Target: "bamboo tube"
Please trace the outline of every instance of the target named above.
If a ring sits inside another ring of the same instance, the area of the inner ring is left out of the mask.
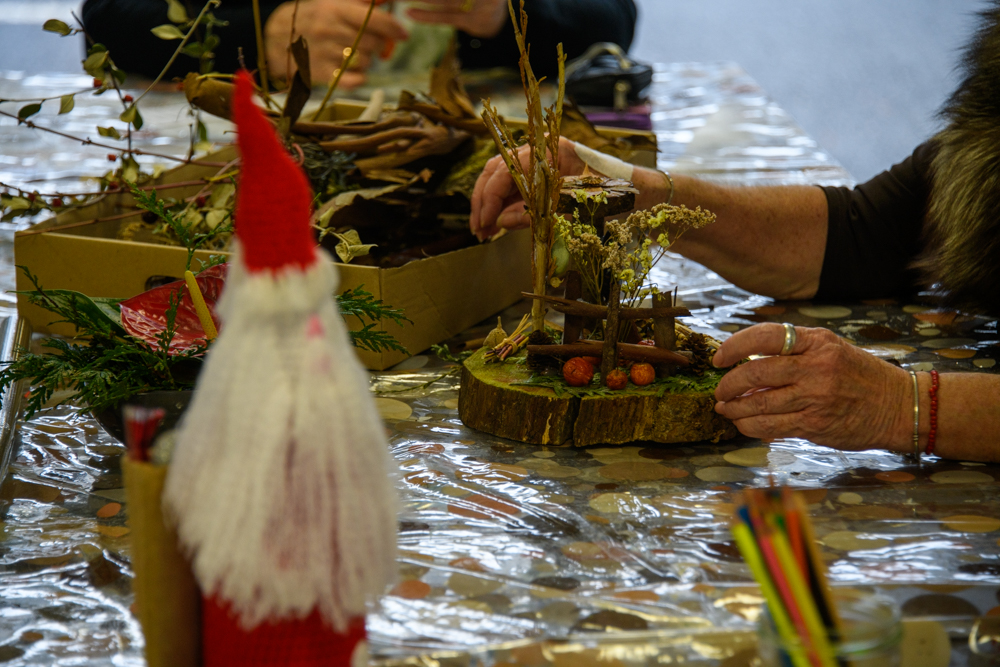
[[[145,637],[145,654],[148,667],[199,667],[201,660],[201,637],[200,618],[201,596],[187,560],[179,553],[177,534],[164,522],[161,498],[168,467],[136,461],[126,455],[122,461],[131,534],[131,564],[136,576],[133,582],[137,612]]]

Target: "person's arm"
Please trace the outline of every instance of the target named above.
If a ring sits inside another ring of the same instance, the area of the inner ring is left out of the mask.
[[[821,189],[810,186],[736,187],[719,185],[690,177],[675,174],[673,204],[693,208],[699,206],[716,214],[716,222],[703,228],[687,232],[671,249],[709,268],[742,289],[781,299],[810,298],[816,293],[823,263],[827,224],[827,201]],[[637,168],[632,179],[641,193],[637,200],[637,209],[649,208],[668,199],[670,187],[661,172]]]
[[[89,36],[95,41],[105,45],[117,66],[129,73],[152,79],[156,77],[172,56],[179,42],[175,40],[162,40],[151,33],[152,28],[169,23],[167,16],[167,4],[161,0],[86,0],[82,10],[82,20]],[[215,71],[234,73],[239,67],[239,52],[242,47],[243,59],[248,68],[256,68],[257,51],[251,2],[244,0],[228,0],[212,10],[216,18],[228,22],[228,26],[212,29],[220,38],[219,46],[215,50]],[[165,80],[199,71],[199,59],[180,54],[167,73]],[[266,22],[270,15],[281,3],[274,0],[260,0],[262,21]],[[195,17],[203,5],[197,0],[190,0],[184,3],[191,18]]]
[[[557,76],[557,45],[562,42],[568,61],[578,57],[596,42],[614,42],[627,51],[633,40],[637,11],[633,0],[525,0],[525,10],[528,15],[527,39],[531,46],[531,64],[536,76]],[[519,53],[506,0],[475,0],[467,12],[463,10],[467,0],[425,0],[423,7],[410,10],[409,15],[416,20],[453,25],[459,30],[458,37],[459,55],[464,70],[487,69],[497,67],[518,68]],[[514,0],[515,9],[520,4]]]
[[[753,355],[767,355],[736,366],[723,377],[716,391],[716,411],[733,421],[744,435],[766,440],[795,437],[843,450],[887,449],[900,454],[913,453],[913,380],[908,372],[868,354],[825,329],[796,327],[797,340],[789,356],[777,356],[784,342],[784,327],[770,323],[756,325],[736,333],[722,344],[713,361],[717,367],[727,367]],[[971,461],[1000,462],[1000,375],[972,373],[940,373],[935,454],[945,458]],[[931,418],[930,373],[917,373],[919,404],[919,448],[922,453],[927,447]]]

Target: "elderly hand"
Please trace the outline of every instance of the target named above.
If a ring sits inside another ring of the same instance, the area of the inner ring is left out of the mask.
[[[913,409],[912,381],[908,373],[853,346],[827,329],[796,327],[796,342],[789,356],[769,356],[752,360],[733,369],[724,376],[716,390],[717,412],[732,420],[743,434],[765,440],[789,437],[804,438],[818,444],[844,450],[886,448],[902,453],[912,449]],[[782,325],[765,322],[736,333],[722,345],[712,361],[716,367],[728,367],[751,355],[778,355],[784,343],[785,331]]]
[[[296,34],[304,36],[309,46],[311,75],[314,85],[328,82],[337,68],[341,67],[344,59],[344,50],[352,46],[369,8],[369,0],[306,0],[299,3],[295,26]],[[265,46],[269,70],[272,75],[286,78],[294,72],[294,65],[287,50],[292,27],[292,18],[295,8],[295,2],[285,2],[272,13],[264,26]],[[365,70],[377,54],[381,53],[389,42],[403,40],[408,36],[401,23],[392,15],[381,9],[374,9],[358,48],[356,58],[352,59],[350,70]],[[346,88],[356,87],[366,80],[361,71],[346,71],[342,77],[339,86]]]
[[[420,22],[450,25],[474,37],[490,39],[498,34],[509,19],[507,0],[421,0],[418,6],[407,11],[410,18]]]
[[[499,155],[489,160],[475,185],[471,205],[470,229],[481,241],[493,236],[502,229],[517,229],[529,226],[530,220],[524,209],[524,203],[504,161]],[[563,176],[582,174],[585,165],[578,156],[573,142],[561,137],[559,147],[560,171]],[[529,146],[522,146],[517,154],[527,170]]]

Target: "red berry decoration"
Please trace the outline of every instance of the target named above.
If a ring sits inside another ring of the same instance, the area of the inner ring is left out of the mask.
[[[608,373],[606,380],[606,384],[609,389],[616,390],[624,389],[627,385],[628,381],[628,377],[625,372],[619,369],[614,369]]]
[[[103,82],[101,79],[95,78],[93,80],[93,87],[95,88],[99,88],[103,86]]]
[[[63,201],[62,199],[57,197],[52,200],[51,205],[55,207],[59,207],[63,206]]]
[[[133,101],[133,97],[130,95],[126,94],[122,98],[124,102],[129,103]]]
[[[633,364],[630,370],[630,378],[633,383],[638,386],[645,386],[651,384],[655,379],[655,370],[651,364],[642,362]]]
[[[107,153],[107,160],[110,162],[114,162],[118,159],[118,155],[113,153],[109,153],[108,155]]]
[[[584,357],[576,357],[567,361],[563,367],[563,375],[565,380],[570,386],[579,387],[586,386],[592,381],[594,374],[594,368]]]

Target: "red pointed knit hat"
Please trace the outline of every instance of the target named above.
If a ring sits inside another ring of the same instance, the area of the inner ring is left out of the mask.
[[[244,69],[236,73],[232,115],[237,128],[237,142],[242,158],[241,176],[238,185],[234,217],[236,234],[241,246],[244,263],[251,272],[269,270],[276,272],[286,267],[296,266],[303,268],[311,266],[317,258],[310,222],[312,196],[307,178],[281,144],[273,127],[253,101],[254,82]]]

